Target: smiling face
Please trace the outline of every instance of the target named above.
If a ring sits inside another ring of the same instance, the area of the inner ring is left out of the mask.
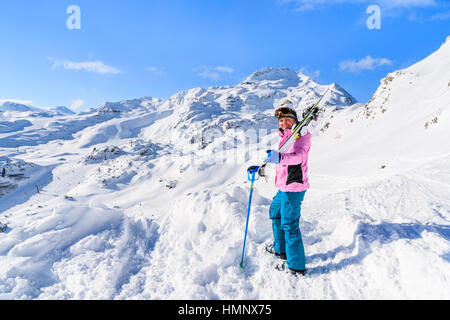
[[[282,117],[278,119],[278,121],[280,126],[283,130],[290,129],[292,128],[295,123],[295,119],[287,117]]]

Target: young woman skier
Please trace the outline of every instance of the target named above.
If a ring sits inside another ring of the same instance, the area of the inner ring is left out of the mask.
[[[281,271],[288,270],[292,273],[304,275],[306,273],[305,260],[305,253],[299,223],[301,212],[301,205],[309,185],[307,173],[308,167],[307,168],[308,155],[311,144],[311,135],[304,127],[291,148],[285,153],[280,153],[274,150],[269,150],[265,162],[276,163],[276,172],[275,185],[279,189],[272,202],[269,211],[270,217],[272,221],[272,226],[274,239],[273,243],[267,246],[266,250],[271,253],[286,261],[277,265],[276,269]],[[279,146],[291,135],[291,129],[298,121],[297,115],[290,100],[286,100],[281,107],[276,109],[275,116],[278,120],[279,126],[278,132],[281,138]]]

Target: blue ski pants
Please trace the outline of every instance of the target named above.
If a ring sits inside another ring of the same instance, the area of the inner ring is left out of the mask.
[[[279,190],[273,199],[269,211],[270,217],[272,221],[272,226],[274,238],[273,247],[278,254],[285,253],[287,258],[287,264],[289,268],[297,270],[305,270],[305,253],[301,234],[299,226],[299,222],[301,213],[301,205],[305,195],[306,191],[300,192],[283,192]]]

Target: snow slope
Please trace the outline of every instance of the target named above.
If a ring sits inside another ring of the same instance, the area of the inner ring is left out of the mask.
[[[420,170],[422,164],[432,160],[442,158],[450,154],[449,127],[450,115],[450,42],[448,39],[440,49],[425,59],[408,68],[391,73],[380,81],[380,85],[370,101],[356,112],[348,110],[340,115],[328,129],[328,134],[316,143],[317,152],[313,155],[326,153],[328,157],[335,159],[340,172],[348,176],[358,176],[369,173],[376,173],[381,166],[385,166],[385,171],[392,173],[415,169]],[[322,161],[319,157],[310,162],[318,164]],[[350,159],[348,151],[356,150]],[[337,171],[332,166],[328,166],[330,170]],[[321,167],[326,167],[324,162]]]
[[[16,148],[34,146],[56,140],[67,140],[74,139],[76,134],[86,128],[96,128],[113,119],[127,117],[131,112],[134,117],[129,119],[150,118],[155,117],[148,114],[155,111],[161,100],[149,97],[114,103],[106,102],[99,106],[90,110],[76,114],[66,107],[59,107],[45,111],[35,107],[27,106],[11,108],[0,114],[0,148]],[[102,142],[113,136],[117,133],[123,138],[128,134],[121,134],[122,129],[110,123],[106,130],[106,137],[102,136],[104,133],[98,133],[97,140]],[[129,124],[123,124],[125,131],[134,130],[140,131],[135,128],[136,124],[131,125]],[[144,119],[140,120],[140,126],[148,125],[150,123]],[[130,135],[135,136],[134,132]],[[26,110],[22,108],[29,108]]]
[[[40,174],[24,173],[31,181],[2,196],[0,220],[9,227],[0,236],[0,298],[29,299],[448,299],[450,250],[450,173],[447,137],[450,120],[448,116],[450,45],[448,41],[434,54],[410,68],[388,75],[367,105],[358,103],[342,88],[333,83],[333,95],[318,121],[312,126],[313,144],[310,155],[310,188],[302,207],[301,228],[306,248],[308,273],[303,279],[274,270],[276,259],[265,252],[264,247],[272,238],[268,207],[276,190],[273,183],[257,182],[251,212],[244,270],[239,269],[249,190],[245,168],[262,162],[266,147],[277,145],[276,123],[272,117],[273,107],[285,98],[293,99],[299,112],[311,104],[326,88],[304,75],[285,68],[259,70],[236,86],[197,88],[180,92],[165,101],[148,98],[103,105],[86,113],[62,118],[61,124],[72,124],[67,140],[54,135],[37,135],[21,148],[9,145],[0,149],[1,159],[32,164]],[[15,133],[15,141],[26,140],[26,134],[39,132],[39,123],[33,121],[33,127]],[[104,109],[109,117],[93,120]],[[40,194],[30,192],[36,185],[40,186]],[[11,137],[0,136],[0,143]]]
[[[8,114],[15,113],[28,113],[28,116],[45,116],[62,115],[75,114],[75,112],[64,106],[58,106],[54,108],[46,109],[39,108],[31,105],[6,100],[2,100],[0,106],[0,111]]]

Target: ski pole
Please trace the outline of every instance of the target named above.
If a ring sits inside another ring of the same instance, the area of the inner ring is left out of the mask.
[[[246,240],[248,228],[249,219],[251,204],[252,196],[253,192],[254,184],[255,181],[259,180],[259,176],[256,180],[255,175],[258,171],[259,167],[257,166],[252,166],[247,169],[248,179],[251,183],[250,189],[250,193],[248,205],[247,217],[245,231],[243,246],[242,257],[241,256],[240,268],[243,269],[244,267],[243,263],[244,261],[245,250]]]

